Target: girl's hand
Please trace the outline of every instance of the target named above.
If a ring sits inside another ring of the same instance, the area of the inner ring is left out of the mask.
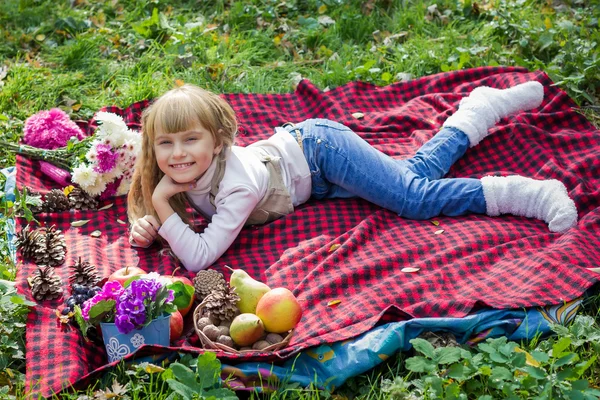
[[[157,236],[160,224],[154,216],[151,215],[147,215],[135,221],[131,228],[130,238],[129,236],[130,243],[142,247],[146,247],[153,243]]]
[[[196,182],[182,183],[174,182],[171,178],[166,175],[164,175],[161,180],[156,187],[153,193],[152,200],[156,208],[157,203],[165,202],[169,200],[174,195],[196,187]]]

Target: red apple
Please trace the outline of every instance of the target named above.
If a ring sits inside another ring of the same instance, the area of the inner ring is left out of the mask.
[[[173,341],[177,339],[181,336],[183,331],[184,325],[183,317],[179,311],[175,311],[171,314],[170,321],[170,341]]]
[[[256,314],[262,321],[266,330],[273,333],[284,333],[295,327],[302,317],[302,309],[298,301],[291,291],[285,288],[282,287],[271,290],[262,296],[257,305]]]
[[[191,280],[183,276],[174,276],[175,272],[180,268],[177,268],[173,273],[173,275],[169,276],[164,276],[171,284],[179,282],[190,287],[186,288],[187,293],[184,295],[189,295],[189,301],[184,306],[177,304],[177,297],[183,295],[183,293],[175,293],[176,298],[175,302],[181,315],[184,316],[190,311],[193,305],[194,301],[194,286]]]
[[[144,270],[138,267],[134,266],[127,266],[114,272],[109,276],[107,281],[116,281],[120,282],[122,286],[125,286],[125,282],[132,278],[136,276],[148,274]]]

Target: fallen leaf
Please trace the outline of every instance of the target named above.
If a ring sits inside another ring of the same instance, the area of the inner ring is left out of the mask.
[[[411,273],[416,272],[420,270],[420,268],[414,267],[406,267],[401,269],[401,272],[407,273]]]
[[[69,311],[67,315],[63,315],[58,309],[55,309],[55,313],[61,324],[65,324],[69,323],[70,319],[74,314],[72,311]]]
[[[88,223],[91,220],[87,219],[89,220],[79,220],[71,222],[71,226],[76,227],[80,227]]]
[[[179,79],[175,80],[175,85],[178,87],[180,87],[184,85],[186,83],[182,80]]]
[[[165,369],[159,366],[149,363],[145,366],[144,370],[145,372],[152,373],[161,372],[165,371]]]
[[[337,299],[335,300],[329,301],[327,304],[327,306],[333,306],[341,303],[341,300]]]
[[[95,238],[97,238],[101,236],[102,232],[100,230],[96,230],[94,231],[89,235]]]
[[[318,9],[318,13],[320,14],[324,14],[327,10],[327,6],[324,4],[322,4]]]
[[[114,204],[115,203],[110,203],[98,209],[98,211],[106,210],[107,209],[111,208]]]
[[[0,69],[0,81],[2,81],[7,75],[8,71],[8,67],[6,66],[1,66]]]
[[[40,34],[36,35],[35,39],[40,42],[45,40],[45,38],[46,38],[44,34]]]
[[[63,190],[64,195],[67,196],[74,190],[74,186],[72,185],[68,185],[70,186],[65,187]]]
[[[531,366],[538,367],[541,365],[537,360],[535,360],[531,354],[517,346],[514,349],[515,352],[524,353],[526,357],[526,364]]]
[[[71,106],[71,107],[73,111],[79,111],[79,110],[82,106],[82,104],[81,103],[77,103]]]
[[[128,383],[124,386],[115,380],[113,382],[112,387],[105,390],[99,390],[94,393],[94,398],[99,400],[116,399],[122,399],[128,392],[130,388],[130,384]]]
[[[435,230],[434,234],[438,235],[443,233],[444,231],[444,229],[441,229],[436,231]]]
[[[326,26],[333,25],[335,24],[335,20],[334,20],[330,17],[326,15],[322,15],[318,17],[318,21],[321,25]]]
[[[126,222],[121,220],[122,219],[117,219],[117,222],[120,224],[126,224]]]
[[[434,220],[430,222],[432,223],[432,224],[436,226],[439,226],[440,223],[438,222],[440,221]]]
[[[364,118],[364,113],[358,112],[354,112],[356,113],[352,113],[352,116],[357,119],[361,119]]]
[[[329,248],[328,252],[332,252],[339,248],[340,247],[342,246],[339,244],[334,244]]]

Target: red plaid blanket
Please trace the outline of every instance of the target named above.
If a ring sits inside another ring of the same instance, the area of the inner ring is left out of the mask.
[[[324,92],[305,80],[291,94],[228,94],[224,96],[238,113],[240,124],[238,144],[245,145],[270,136],[277,125],[313,117],[325,117],[347,124],[375,147],[399,159],[411,155],[438,130],[445,119],[457,109],[459,99],[479,85],[506,87],[533,79],[544,83],[546,98],[539,110],[502,120],[493,134],[459,160],[448,175],[456,177],[480,177],[486,174],[520,174],[539,179],[555,178],[563,181],[577,204],[580,219],[577,227],[564,234],[551,233],[542,221],[510,216],[490,218],[484,215],[436,218],[439,226],[430,221],[412,221],[358,199],[308,202],[291,215],[267,225],[245,228],[229,250],[213,266],[228,275],[223,265],[246,269],[252,276],[266,281],[271,287],[284,286],[294,290],[304,308],[304,316],[289,347],[272,356],[244,356],[244,360],[273,360],[321,343],[347,339],[366,332],[378,323],[414,317],[463,316],[480,307],[511,308],[561,303],[579,296],[600,277],[585,268],[600,266],[597,249],[600,244],[600,133],[572,108],[576,105],[542,72],[528,72],[524,69],[488,67],[431,76],[383,87],[355,82]],[[40,215],[42,225],[55,225],[65,233],[68,249],[66,264],[56,269],[66,284],[70,266],[80,255],[91,262],[105,275],[125,265],[138,265],[149,271],[171,273],[176,266],[168,253],[155,247],[145,250],[132,249],[127,242],[126,206],[124,198],[116,198],[113,207],[103,211],[75,211]],[[27,322],[27,380],[30,390],[47,396],[106,364],[104,349],[85,343],[78,331],[58,323],[53,311],[58,303],[43,303],[32,309]],[[17,182],[44,191],[53,186],[29,160],[19,156]],[[109,106],[106,110],[122,114],[131,127],[139,128],[140,111],[148,104],[142,101],[124,110]],[[36,266],[24,262],[17,275],[20,292],[30,294],[26,280]],[[192,338],[181,345],[192,352],[197,342]],[[72,228],[70,221],[89,219],[89,224]],[[417,273],[401,272],[404,267],[418,267]],[[103,233],[98,239],[89,235],[95,229]],[[220,354],[220,358],[231,361],[235,356]],[[359,120],[351,114],[358,112],[365,114]],[[331,300],[341,300],[340,304],[329,306]],[[91,133],[93,124],[85,126]]]

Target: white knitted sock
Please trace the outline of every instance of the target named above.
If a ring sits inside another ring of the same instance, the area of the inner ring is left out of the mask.
[[[525,217],[540,219],[548,223],[551,232],[563,232],[576,225],[577,221],[577,210],[575,204],[568,194],[564,184],[557,180],[538,180],[515,175],[506,177],[486,176],[481,179],[488,215],[495,216],[506,213]]]
[[[460,102],[458,110],[444,122],[443,127],[454,127],[460,129],[469,137],[470,147],[477,145],[480,141],[488,135],[488,130],[494,126],[500,119],[519,112],[536,108],[542,103],[544,94],[543,86],[538,81],[531,81],[506,89],[497,89],[483,86],[475,88],[468,97],[463,98]]]

